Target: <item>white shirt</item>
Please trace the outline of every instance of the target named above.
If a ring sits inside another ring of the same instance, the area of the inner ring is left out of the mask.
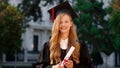
[[[61,39],[60,42],[60,48],[63,49],[67,49],[68,43],[68,38],[66,39]]]

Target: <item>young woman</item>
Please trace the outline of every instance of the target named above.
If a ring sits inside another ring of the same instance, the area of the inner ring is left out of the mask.
[[[63,10],[59,12],[56,17],[53,24],[52,31],[52,35],[50,41],[45,43],[41,52],[40,51],[39,61],[39,65],[36,67],[41,68],[92,68],[92,64],[88,53],[87,47],[81,43],[78,42],[78,40],[74,25],[72,18],[73,18],[70,12],[70,11],[62,9],[60,10]],[[62,62],[66,54],[72,45],[73,47],[74,45],[75,49],[70,57],[64,65],[65,66],[61,66],[61,62]]]

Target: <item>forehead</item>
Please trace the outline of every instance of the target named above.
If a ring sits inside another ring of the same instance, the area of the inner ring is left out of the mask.
[[[71,18],[72,19],[71,15],[70,15],[66,13],[61,13],[59,14],[62,19],[62,17]]]
[[[63,14],[62,17],[67,18],[71,18],[71,16],[67,14]]]
[[[68,14],[63,14],[61,17],[61,21],[70,20],[71,20],[71,16],[67,15]]]

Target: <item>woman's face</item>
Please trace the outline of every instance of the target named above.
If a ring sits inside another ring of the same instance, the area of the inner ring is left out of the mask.
[[[65,14],[65,16],[64,14],[60,21],[59,29],[61,33],[69,33],[70,28],[72,25],[71,17],[69,15]]]

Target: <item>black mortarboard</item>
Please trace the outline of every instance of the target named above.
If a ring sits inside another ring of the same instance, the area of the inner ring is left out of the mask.
[[[72,18],[73,19],[77,17],[78,17],[76,13],[74,11],[72,7],[69,3],[68,1],[65,2],[60,4],[48,10],[48,11],[50,14],[52,18],[52,21],[54,21],[54,18],[60,13],[65,12],[70,14]]]

